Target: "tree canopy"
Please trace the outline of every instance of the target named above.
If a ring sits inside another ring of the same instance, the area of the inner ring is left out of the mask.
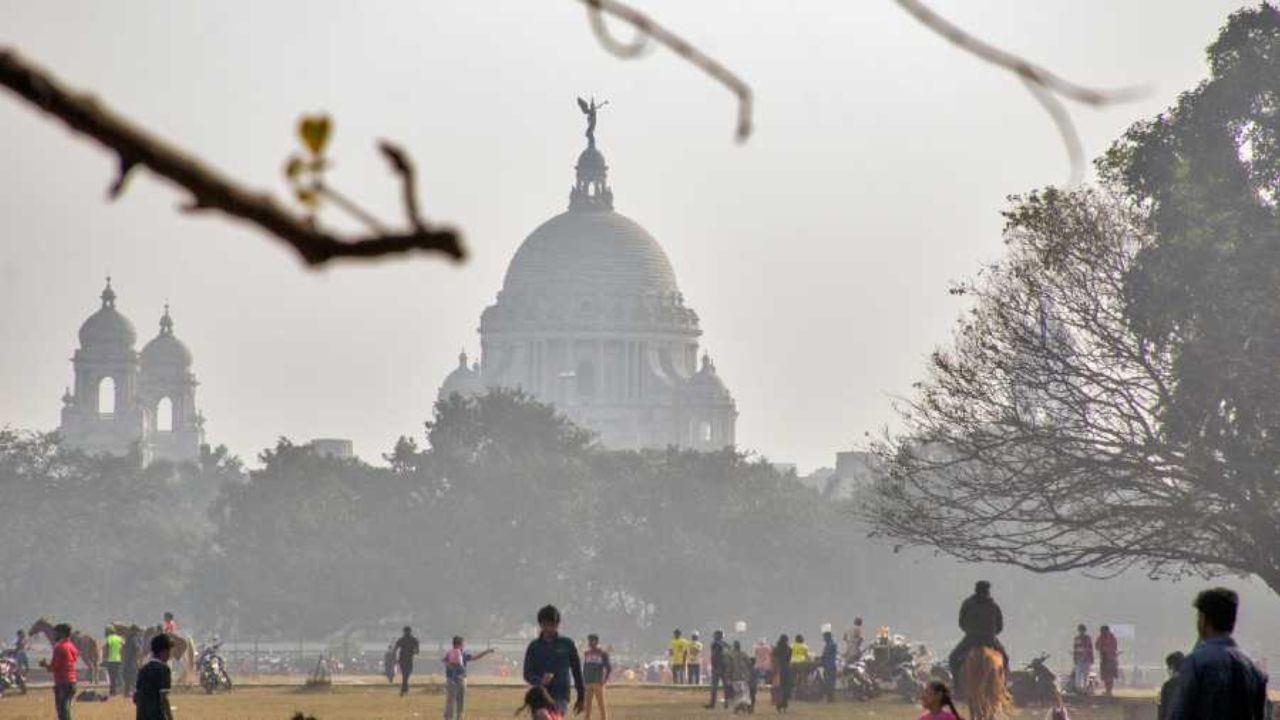
[[[1280,593],[1280,449],[1275,441],[1280,430],[1280,220],[1276,203],[1280,180],[1280,12],[1266,4],[1233,14],[1207,53],[1212,76],[1157,118],[1135,124],[1099,163],[1101,189],[1049,190],[1014,199],[1006,228],[1007,255],[960,290],[973,299],[973,310],[960,322],[952,348],[935,353],[928,377],[903,407],[904,431],[879,447],[890,471],[868,516],[881,532],[907,542],[930,544],[967,560],[992,560],[1043,571],[1087,568],[1113,572],[1139,564],[1154,574],[1231,572],[1256,575]]]

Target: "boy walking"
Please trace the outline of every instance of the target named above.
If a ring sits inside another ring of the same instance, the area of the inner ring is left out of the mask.
[[[409,691],[409,682],[413,669],[413,658],[419,653],[419,641],[412,634],[411,627],[405,626],[401,637],[396,641],[394,646],[397,654],[397,662],[402,676],[402,680],[400,693],[401,697],[406,696]]]
[[[152,659],[139,670],[133,699],[136,709],[135,720],[173,720],[169,700],[169,693],[171,686],[171,673],[168,663],[173,643],[171,637],[164,632],[153,637],[150,644]]]
[[[545,688],[555,704],[557,712],[563,717],[569,713],[570,679],[577,696],[573,709],[576,714],[583,710],[585,690],[580,659],[577,649],[572,640],[559,634],[561,619],[558,609],[550,604],[538,610],[537,618],[540,634],[528,645],[523,665],[523,677],[528,684]]]
[[[442,660],[445,665],[446,687],[446,702],[444,712],[444,720],[462,720],[466,686],[467,666],[471,661],[480,659],[493,652],[492,647],[474,655],[464,648],[464,638],[455,635],[452,639],[452,646],[446,653]]]
[[[607,713],[605,695],[605,688],[612,671],[609,653],[600,647],[598,635],[591,633],[588,637],[588,647],[582,655],[583,675],[586,688],[586,696],[585,711],[586,720],[591,720],[593,707],[599,705],[600,720],[607,720]]]
[[[109,626],[105,631],[103,654],[103,665],[107,671],[109,682],[109,696],[115,696],[122,688],[122,680],[121,673],[124,639],[114,628]]]

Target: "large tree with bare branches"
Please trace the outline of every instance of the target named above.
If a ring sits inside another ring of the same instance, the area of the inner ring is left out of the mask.
[[[952,348],[934,354],[928,377],[902,408],[906,430],[878,447],[890,469],[867,513],[880,532],[907,542],[926,543],[965,560],[992,560],[1044,572],[1083,568],[1115,572],[1137,565],[1156,575],[1227,572],[1257,576],[1280,593],[1280,317],[1280,104],[1280,12],[1265,4],[1233,15],[1209,50],[1211,77],[1159,117],[1136,124],[1100,164],[1105,190],[1043,191],[1016,200],[1007,218],[1007,256],[960,289],[975,305],[961,322]]]

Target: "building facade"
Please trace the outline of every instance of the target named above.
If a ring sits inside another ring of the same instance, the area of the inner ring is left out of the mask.
[[[131,321],[116,308],[116,296],[109,279],[101,295],[101,307],[83,323],[79,331],[79,345],[72,359],[76,382],[64,394],[59,432],[66,444],[90,453],[123,455],[137,447],[146,463],[158,459],[180,462],[197,460],[204,441],[203,418],[197,409],[195,395],[197,382],[191,370],[192,354],[174,334],[174,324],[167,305],[160,320],[158,333],[139,353],[135,349],[137,334]]]
[[[615,211],[605,158],[595,146],[593,105],[587,147],[578,157],[568,210],[547,220],[525,239],[510,263],[495,302],[484,310],[480,322],[481,360],[469,366],[465,352],[442,386],[438,397],[477,394],[493,388],[515,388],[554,405],[577,423],[595,432],[604,445],[615,448],[676,447],[710,450],[735,445],[736,404],[708,355],[699,353],[700,328],[697,314],[686,306],[669,260],[658,242],[638,223]]]

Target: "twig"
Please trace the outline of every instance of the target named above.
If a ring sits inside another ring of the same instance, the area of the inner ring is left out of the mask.
[[[621,58],[635,58],[644,49],[646,39],[650,38],[669,49],[706,73],[730,90],[738,99],[736,138],[741,142],[746,140],[752,132],[753,94],[749,85],[726,67],[701,51],[682,38],[641,12],[618,0],[578,0],[587,6],[592,28],[603,47]],[[605,13],[621,20],[636,29],[638,37],[630,43],[621,43],[609,33],[599,13]]]
[[[1072,164],[1072,184],[1083,175],[1084,155],[1073,121],[1057,95],[1095,107],[1128,101],[1145,93],[1143,88],[1126,88],[1107,90],[1088,87],[1070,81],[1017,55],[994,46],[974,36],[938,14],[921,0],[894,0],[897,4],[924,26],[966,52],[1017,75],[1051,116],[1061,135]]]
[[[247,190],[206,165],[138,127],[91,98],[63,86],[52,74],[26,61],[13,48],[0,48],[0,84],[31,104],[56,117],[76,132],[89,136],[117,154],[120,172],[108,192],[113,199],[123,191],[124,183],[133,168],[140,165],[192,193],[186,211],[216,210],[259,226],[292,247],[307,264],[318,265],[337,258],[373,258],[391,254],[414,252],[441,253],[457,261],[466,256],[459,234],[451,228],[430,228],[416,224],[410,232],[377,234],[350,238],[320,230],[281,206],[269,194]]]
[[[416,173],[412,162],[408,155],[400,148],[389,141],[383,139],[379,144],[379,149],[388,160],[395,172],[401,177],[405,209],[408,221],[414,228],[423,229],[426,224],[419,211],[416,186]]]

